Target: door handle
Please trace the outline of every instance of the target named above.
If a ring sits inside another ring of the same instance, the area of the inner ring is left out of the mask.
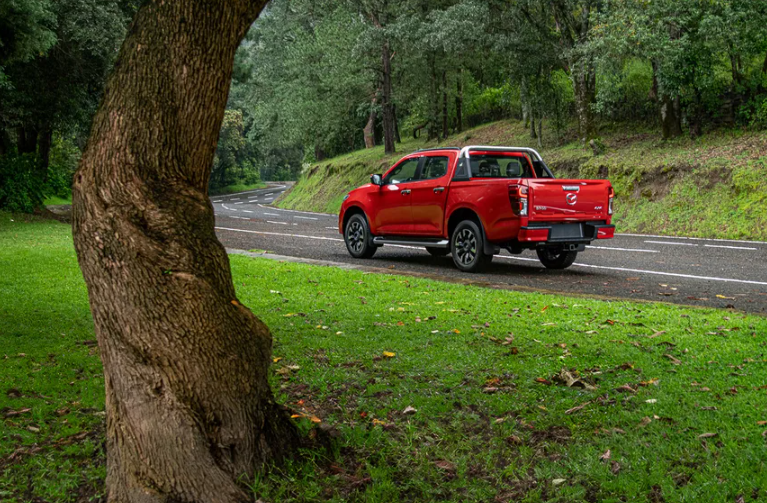
[[[401,194],[404,195],[408,195],[412,192],[411,191],[410,189],[405,189],[401,191]]]
[[[437,187],[433,189],[434,194],[435,193],[439,193],[444,192],[445,188],[443,187]]]

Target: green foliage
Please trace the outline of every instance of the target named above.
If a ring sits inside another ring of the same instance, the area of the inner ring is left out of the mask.
[[[79,148],[75,145],[72,139],[58,135],[54,135],[50,156],[47,181],[46,186],[46,195],[66,199],[71,198],[71,189],[73,176],[77,168],[81,155]]]
[[[767,95],[761,95],[753,98],[746,103],[742,105],[739,111],[739,119],[744,123],[751,127],[758,129],[767,129]]]
[[[17,155],[10,154],[0,158],[0,209],[15,212],[31,213],[41,205],[45,197],[46,188],[42,178],[37,174],[38,158],[32,154]]]
[[[248,144],[244,135],[244,126],[243,113],[238,110],[226,110],[223,121],[211,174],[209,186],[211,193],[219,193],[229,187],[241,184],[246,185],[258,185],[261,180],[258,168],[254,166],[250,156],[251,154]]]
[[[7,64],[29,61],[35,57],[48,51],[57,41],[55,30],[56,24],[56,16],[50,0],[0,0],[0,70]]]

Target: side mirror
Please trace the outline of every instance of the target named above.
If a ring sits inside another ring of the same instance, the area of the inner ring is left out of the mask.
[[[382,178],[380,174],[372,174],[370,178],[372,184],[375,185],[379,186],[383,185],[383,183]]]

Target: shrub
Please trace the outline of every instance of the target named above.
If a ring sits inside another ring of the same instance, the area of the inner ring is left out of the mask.
[[[32,154],[16,155],[12,153],[0,158],[0,208],[14,212],[21,212],[30,213],[42,205],[46,190],[45,184],[37,174],[37,156]]]

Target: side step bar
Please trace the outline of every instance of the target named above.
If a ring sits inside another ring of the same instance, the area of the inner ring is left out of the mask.
[[[448,248],[450,243],[447,239],[433,240],[418,240],[414,239],[412,240],[405,238],[396,238],[374,237],[373,242],[374,246],[391,245],[399,245],[424,247],[435,248]]]

